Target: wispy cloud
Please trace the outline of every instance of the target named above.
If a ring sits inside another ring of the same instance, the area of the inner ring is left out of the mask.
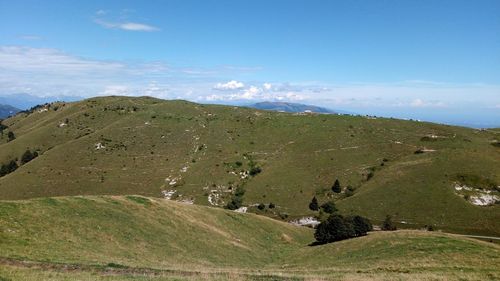
[[[440,101],[425,101],[419,98],[418,98],[411,101],[410,106],[415,107],[444,107],[446,106],[444,102]]]
[[[24,34],[26,35],[22,35],[18,37],[23,40],[32,41],[40,40],[43,38],[40,36],[36,35]]]
[[[111,29],[119,29],[129,31],[143,31],[148,32],[159,31],[160,29],[156,27],[149,25],[141,23],[131,22],[122,22],[124,23],[117,22],[113,22],[105,21],[101,19],[94,19],[94,22],[106,28]]]
[[[147,24],[128,20],[121,17],[119,20],[113,20],[107,19],[109,12],[104,10],[99,10],[95,12],[95,17],[92,19],[95,23],[105,28],[112,29],[118,29],[128,31],[136,31],[149,32],[160,31],[160,28]]]

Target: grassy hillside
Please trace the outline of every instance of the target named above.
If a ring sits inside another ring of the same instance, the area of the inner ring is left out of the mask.
[[[333,197],[342,212],[363,214],[377,222],[389,214],[403,226],[419,227],[430,224],[440,229],[471,233],[500,235],[500,205],[476,206],[470,202],[475,192],[487,192],[500,197],[500,147],[491,144],[500,139],[498,131],[473,129],[402,120],[334,115],[299,115],[225,106],[202,105],[181,101],[164,101],[151,98],[105,97],[64,104],[60,103],[36,110],[30,114],[20,114],[3,122],[17,137],[8,143],[5,133],[0,140],[0,164],[21,156],[26,149],[39,150],[40,156],[0,179],[0,199],[22,199],[52,196],[85,195],[117,195],[136,194],[162,198],[166,192],[174,200],[189,200],[196,204],[222,206],[227,203],[238,186],[245,188],[244,206],[273,202],[278,208],[263,211],[253,210],[274,217],[291,218],[315,214],[306,208],[312,197],[317,196],[321,203]],[[344,190],[349,184],[354,190],[354,195],[332,194],[330,187],[338,177]],[[470,186],[473,190],[463,195],[455,189],[456,184]],[[262,173],[245,177],[251,167],[261,167]]]
[[[360,238],[319,246],[307,246],[313,239],[311,230],[252,214],[240,214],[219,209],[180,203],[166,200],[134,196],[91,196],[87,197],[67,197],[9,201],[0,201],[0,274],[1,280],[205,280],[314,280],[341,278],[346,280],[377,279],[383,280],[452,279],[482,280],[499,278],[500,248],[496,245],[451,235],[417,231],[379,232]]]

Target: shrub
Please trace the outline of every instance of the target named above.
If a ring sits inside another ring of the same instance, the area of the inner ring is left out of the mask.
[[[15,160],[11,160],[8,164],[3,164],[0,168],[0,177],[2,177],[6,175],[15,171],[18,167],[18,165],[16,161]]]
[[[261,203],[256,207],[260,210],[264,210],[265,209],[265,205],[262,203]]]
[[[272,203],[269,203],[268,208],[270,209],[274,209],[276,207],[274,203],[270,202]]]
[[[254,176],[260,173],[261,173],[262,169],[259,167],[251,167],[250,172],[249,170],[249,175]]]
[[[392,217],[389,215],[387,215],[384,221],[382,226],[382,230],[387,231],[393,231],[398,229],[392,221]]]
[[[313,211],[318,211],[319,209],[319,205],[317,200],[314,196],[309,204],[309,209]]]
[[[352,186],[348,186],[346,189],[345,194],[346,197],[350,197],[350,196],[354,195],[354,190],[355,190]]]
[[[21,157],[21,164],[25,164],[29,162],[38,156],[38,153],[35,151],[32,153],[28,148],[23,154]]]
[[[245,195],[245,190],[241,187],[237,187],[234,194],[231,199],[231,201],[224,207],[231,210],[235,210],[241,207],[242,206],[243,198],[244,193]]]
[[[421,149],[419,149],[415,151],[414,154],[421,154],[425,152]]]
[[[0,122],[0,134],[4,135],[3,134],[3,131],[9,127],[1,123],[1,120]]]
[[[337,209],[333,201],[329,201],[321,205],[321,209],[326,213],[332,214],[336,212],[337,210]]]
[[[9,131],[7,136],[8,140],[8,142],[9,142],[15,139],[15,136],[13,132],[11,131]]]

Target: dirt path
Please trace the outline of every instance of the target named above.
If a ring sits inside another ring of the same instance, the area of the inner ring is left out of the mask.
[[[500,237],[490,236],[471,235],[463,234],[455,234],[457,235],[467,237],[474,238],[489,239],[496,240],[500,240]]]

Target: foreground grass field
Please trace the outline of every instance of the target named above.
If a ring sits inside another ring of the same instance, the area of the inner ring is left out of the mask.
[[[308,246],[313,240],[312,229],[300,227],[252,214],[240,214],[224,210],[180,203],[166,200],[136,196],[91,196],[36,199],[16,201],[0,201],[0,276],[5,280],[328,280],[332,279],[353,280],[492,280],[500,278],[500,247],[493,244],[447,234],[418,231],[374,232],[365,237],[319,246]]]
[[[26,149],[38,150],[40,156],[0,179],[0,199],[14,200],[41,197],[87,195],[121,195],[138,194],[151,197],[164,197],[167,193],[171,199],[221,207],[229,201],[236,187],[244,187],[246,191],[242,203],[252,211],[272,217],[287,220],[316,214],[306,207],[314,195],[322,202],[333,199],[342,212],[361,214],[378,223],[389,213],[401,227],[419,228],[429,225],[451,232],[500,236],[500,204],[481,206],[472,204],[474,196],[489,195],[500,197],[500,148],[494,145],[500,138],[498,130],[479,130],[412,121],[356,116],[326,115],[298,115],[227,106],[203,105],[180,101],[166,101],[150,98],[104,97],[73,103],[58,103],[36,109],[31,113],[23,113],[3,121],[8,127],[0,138],[0,164],[19,158]],[[333,195],[330,187],[338,177],[344,192]],[[272,202],[277,208],[260,211],[254,206],[259,203],[268,204]],[[261,168],[261,173],[251,176],[246,175],[253,166]],[[464,185],[471,189],[465,193],[458,192],[455,187]],[[12,131],[17,138],[7,143],[7,131]],[[353,191],[347,195],[347,186],[351,186]]]

